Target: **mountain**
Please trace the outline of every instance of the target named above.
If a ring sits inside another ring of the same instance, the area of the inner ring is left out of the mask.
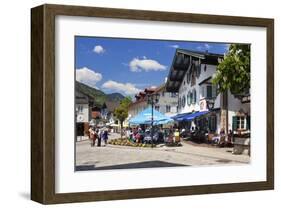
[[[124,96],[122,94],[118,93],[110,93],[112,94],[107,94],[108,99],[111,101],[117,101],[120,102],[123,98],[124,100]]]
[[[93,100],[95,105],[99,107],[103,107],[101,106],[107,101],[120,104],[119,103],[120,101],[125,98],[122,94],[118,93],[115,93],[107,94],[102,91],[89,86],[84,84],[77,81],[76,82],[75,90],[80,92],[86,95],[91,99]]]

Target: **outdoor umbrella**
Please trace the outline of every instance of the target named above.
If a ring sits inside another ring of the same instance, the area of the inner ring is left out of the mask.
[[[152,108],[150,107],[148,107],[137,115],[129,120],[129,123],[133,125],[146,124],[151,124],[152,122]],[[167,116],[166,116],[158,111],[157,110],[153,110],[153,124],[157,125],[161,124],[165,124],[173,121],[174,120]]]

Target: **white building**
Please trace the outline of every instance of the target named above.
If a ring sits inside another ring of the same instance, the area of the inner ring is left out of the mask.
[[[89,105],[89,100],[87,96],[77,91],[75,93],[75,108],[76,126],[76,133],[77,139],[78,141],[83,140],[88,138],[87,134],[86,134],[89,128],[89,120],[90,116]]]
[[[158,87],[154,88],[147,88],[143,91],[139,92],[135,97],[135,101],[134,102],[130,104],[128,112],[128,119],[129,119],[135,116],[144,110],[152,104],[148,104],[148,96],[152,94],[159,94],[159,98],[157,102],[155,102],[154,107],[154,109],[170,117],[176,115],[178,111],[177,109],[178,107],[178,93],[176,92],[167,92],[165,88],[165,84],[163,84]]]
[[[178,93],[176,92],[166,92],[165,85],[164,83],[163,85],[162,85],[155,89],[154,93],[158,93],[159,95],[159,99],[157,103],[155,105],[155,109],[160,112],[170,117],[176,115],[178,111]]]
[[[177,49],[173,61],[166,84],[166,92],[178,92],[178,114],[176,117],[180,122],[182,118],[185,118],[181,124],[187,128],[191,128],[192,126],[215,133],[219,133],[222,128],[227,132],[230,130],[237,131],[245,131],[250,129],[250,101],[248,96],[244,103],[239,99],[233,96],[230,92],[218,94],[216,86],[212,84],[211,80],[215,74],[219,59],[223,59],[223,55],[218,54],[197,52],[181,49]]]

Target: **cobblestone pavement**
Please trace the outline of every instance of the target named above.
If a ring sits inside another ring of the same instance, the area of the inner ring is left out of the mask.
[[[130,147],[126,146],[110,145],[99,147],[91,147],[90,140],[76,142],[76,170],[90,170],[132,168],[162,167],[181,166],[219,165],[236,164],[244,164],[250,162],[250,157],[247,155],[232,155],[232,148],[202,147],[185,143],[180,147],[167,147],[163,145],[159,145],[155,148]],[[117,138],[121,135],[115,134],[110,134],[110,138]]]

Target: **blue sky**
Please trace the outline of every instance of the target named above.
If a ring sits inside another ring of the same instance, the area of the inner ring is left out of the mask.
[[[206,51],[223,54],[227,51],[228,44],[220,43],[195,42],[181,41],[144,40],[138,39],[103,38],[97,37],[83,37],[77,36],[75,39],[75,56],[76,80],[108,93],[118,92],[124,95],[133,95],[147,87],[158,86],[163,83],[168,74],[177,47],[178,48],[199,51]]]

